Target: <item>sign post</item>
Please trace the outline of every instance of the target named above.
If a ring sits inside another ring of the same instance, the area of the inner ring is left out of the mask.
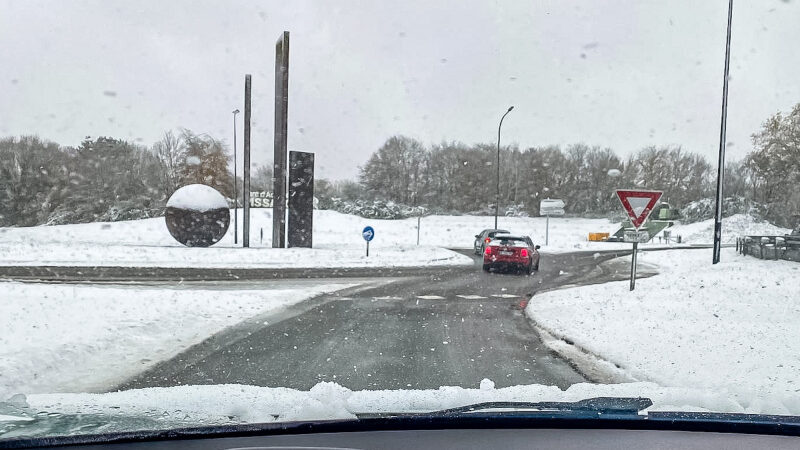
[[[369,254],[369,245],[370,241],[374,238],[375,233],[374,229],[370,226],[366,226],[362,231],[362,236],[366,242],[366,255],[368,258]]]
[[[626,229],[623,234],[624,242],[633,242],[631,270],[630,291],[634,291],[635,285],[638,242],[648,242],[650,238],[649,234],[646,228],[642,230],[642,226],[652,211],[658,201],[662,195],[662,191],[630,190],[617,190],[616,193],[627,215],[630,217],[633,229]]]
[[[637,256],[638,242],[633,242],[632,261],[631,268],[630,289],[628,290],[632,291],[635,289],[636,271],[637,264],[636,259],[637,261]]]
[[[565,213],[564,208],[565,204],[563,200],[559,199],[548,199],[541,200],[540,205],[540,215],[546,215],[546,240],[545,245],[549,245],[549,219],[551,215],[558,216],[563,216]]]

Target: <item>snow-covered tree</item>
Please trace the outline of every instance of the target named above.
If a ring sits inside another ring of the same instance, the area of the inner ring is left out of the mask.
[[[765,203],[768,209],[768,217],[785,226],[794,226],[791,215],[800,213],[800,191],[797,187],[800,182],[800,102],[788,114],[776,113],[763,124],[761,130],[752,136],[754,151],[750,153],[747,163],[754,176],[754,195],[757,201]]]

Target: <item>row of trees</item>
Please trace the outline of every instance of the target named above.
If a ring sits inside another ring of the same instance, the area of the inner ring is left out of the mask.
[[[104,137],[86,139],[77,147],[62,147],[55,143],[44,141],[34,136],[0,139],[0,225],[28,226],[47,223],[51,224],[122,220],[162,215],[166,199],[180,186],[195,183],[207,184],[230,196],[232,178],[227,166],[229,158],[225,147],[213,138],[184,130],[177,134],[169,132],[150,149],[121,140]]]
[[[501,149],[500,174],[500,210],[522,210],[535,215],[540,201],[545,198],[560,198],[565,200],[568,212],[581,215],[606,214],[619,208],[613,190],[621,186],[664,190],[664,200],[681,209],[693,202],[714,198],[717,166],[700,155],[686,151],[679,146],[648,146],[624,159],[610,149],[576,143],[565,148],[551,146],[526,148],[506,147]],[[419,141],[403,136],[393,136],[372,155],[361,169],[357,189],[350,185],[339,186],[339,193],[350,197],[388,200],[412,206],[423,206],[434,212],[492,212],[496,194],[496,147],[491,144],[466,145],[458,142],[444,143],[427,147]],[[779,113],[769,118],[753,137],[754,150],[742,161],[727,162],[724,192],[729,204],[742,206],[728,212],[753,212],[783,226],[794,226],[800,205],[800,103],[787,115]]]
[[[512,147],[501,149],[500,166],[500,206],[520,205],[533,214],[543,198],[560,198],[565,200],[569,211],[576,214],[606,213],[617,206],[614,189],[624,185],[665,190],[665,199],[679,206],[710,194],[712,183],[711,165],[701,156],[687,152],[679,147],[648,147],[624,160],[611,149],[575,144],[562,149],[556,146],[534,147],[523,150]],[[485,144],[468,146],[460,143],[444,143],[427,148],[414,139],[401,136],[391,137],[361,168],[360,178],[365,194],[415,206],[422,205],[437,210],[465,212],[485,210],[496,202],[496,147]]]
[[[0,139],[0,226],[50,224],[132,219],[160,215],[169,196],[180,186],[197,182],[211,186],[232,199],[233,176],[229,169],[230,154],[224,143],[207,135],[184,130],[167,133],[150,148],[107,137],[84,140],[79,147],[66,147],[31,136]],[[613,190],[621,186],[664,190],[664,200],[679,208],[698,201],[705,205],[714,194],[715,167],[703,157],[676,146],[665,147],[648,146],[624,159],[608,148],[578,144],[565,147],[549,146],[526,148],[508,147],[501,149],[500,208],[536,214],[540,200],[547,198],[564,198],[569,214],[606,215],[619,208]],[[492,144],[443,143],[429,147],[409,137],[393,136],[368,158],[357,181],[332,182],[316,179],[315,192],[322,208],[364,208],[392,202],[405,206],[398,211],[426,209],[433,212],[462,213],[492,213],[496,193],[496,147]],[[743,161],[727,163],[724,190],[732,205],[741,205],[780,225],[793,226],[800,209],[800,103],[787,114],[778,113],[767,120],[753,138],[754,149]],[[271,191],[272,171],[270,166],[255,167],[251,183],[252,191]]]

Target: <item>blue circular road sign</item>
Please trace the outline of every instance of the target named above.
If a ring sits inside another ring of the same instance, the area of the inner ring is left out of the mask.
[[[375,233],[374,229],[370,226],[366,226],[363,230],[362,233],[362,237],[363,237],[365,241],[369,242],[370,241],[374,238]]]

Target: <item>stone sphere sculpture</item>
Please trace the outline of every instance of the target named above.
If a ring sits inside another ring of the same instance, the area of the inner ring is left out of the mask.
[[[218,242],[225,234],[230,224],[230,211],[226,200],[223,195],[213,188],[200,184],[193,184],[182,187],[175,191],[166,204],[165,218],[167,227],[171,235],[179,242],[190,247],[208,247]]]

